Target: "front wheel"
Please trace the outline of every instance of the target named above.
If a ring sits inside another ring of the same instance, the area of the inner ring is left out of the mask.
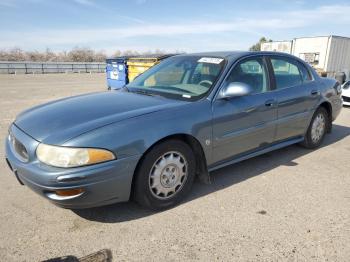
[[[326,110],[322,107],[321,107],[317,109],[317,110],[314,114],[309,127],[305,136],[305,140],[302,143],[303,146],[310,149],[316,148],[320,146],[324,138],[327,131],[327,126],[328,128],[330,119]]]
[[[185,195],[189,193],[195,176],[195,159],[191,148],[185,143],[179,140],[168,140],[157,145],[148,152],[140,164],[136,173],[134,188],[134,198],[139,204],[150,209],[159,210],[171,207],[175,205],[184,198]]]

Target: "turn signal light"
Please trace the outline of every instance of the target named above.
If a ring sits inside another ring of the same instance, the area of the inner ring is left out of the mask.
[[[76,189],[72,189],[62,190],[56,190],[54,191],[56,195],[61,196],[73,196],[78,195],[84,192],[84,190],[80,188]]]

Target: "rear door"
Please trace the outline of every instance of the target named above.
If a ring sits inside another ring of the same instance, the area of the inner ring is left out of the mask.
[[[278,120],[275,141],[279,141],[298,136],[303,135],[307,128],[310,117],[317,102],[320,96],[320,93],[316,84],[307,68],[300,62],[292,58],[280,56],[270,56],[270,68],[273,73],[275,93],[277,101]]]
[[[213,103],[213,163],[218,162],[238,156],[268,145],[273,142],[276,126],[277,112],[274,94],[271,90],[270,81],[267,65],[264,56],[254,56],[243,60],[234,67],[225,79],[224,85],[234,82],[242,82],[252,87],[254,92],[249,95],[227,99],[216,99]]]

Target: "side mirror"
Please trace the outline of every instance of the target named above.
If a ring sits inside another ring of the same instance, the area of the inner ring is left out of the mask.
[[[231,82],[220,91],[218,98],[222,99],[226,99],[228,98],[244,96],[249,94],[253,92],[253,89],[247,84],[240,82]]]

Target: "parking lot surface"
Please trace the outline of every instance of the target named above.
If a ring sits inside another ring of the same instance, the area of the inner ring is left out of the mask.
[[[344,108],[334,124],[333,132],[325,138],[323,147],[313,151],[295,145],[224,168],[212,173],[212,185],[195,183],[190,196],[180,205],[164,212],[154,213],[143,209],[133,203],[123,203],[105,207],[76,211],[67,210],[55,206],[18,183],[4,161],[4,142],[8,127],[18,113],[29,107],[52,100],[83,93],[106,90],[105,74],[57,75],[0,75],[0,159],[0,261],[38,261],[65,256],[82,257],[103,249],[111,250],[113,261],[169,261],[190,260],[213,261],[349,261],[350,255],[350,108]]]

